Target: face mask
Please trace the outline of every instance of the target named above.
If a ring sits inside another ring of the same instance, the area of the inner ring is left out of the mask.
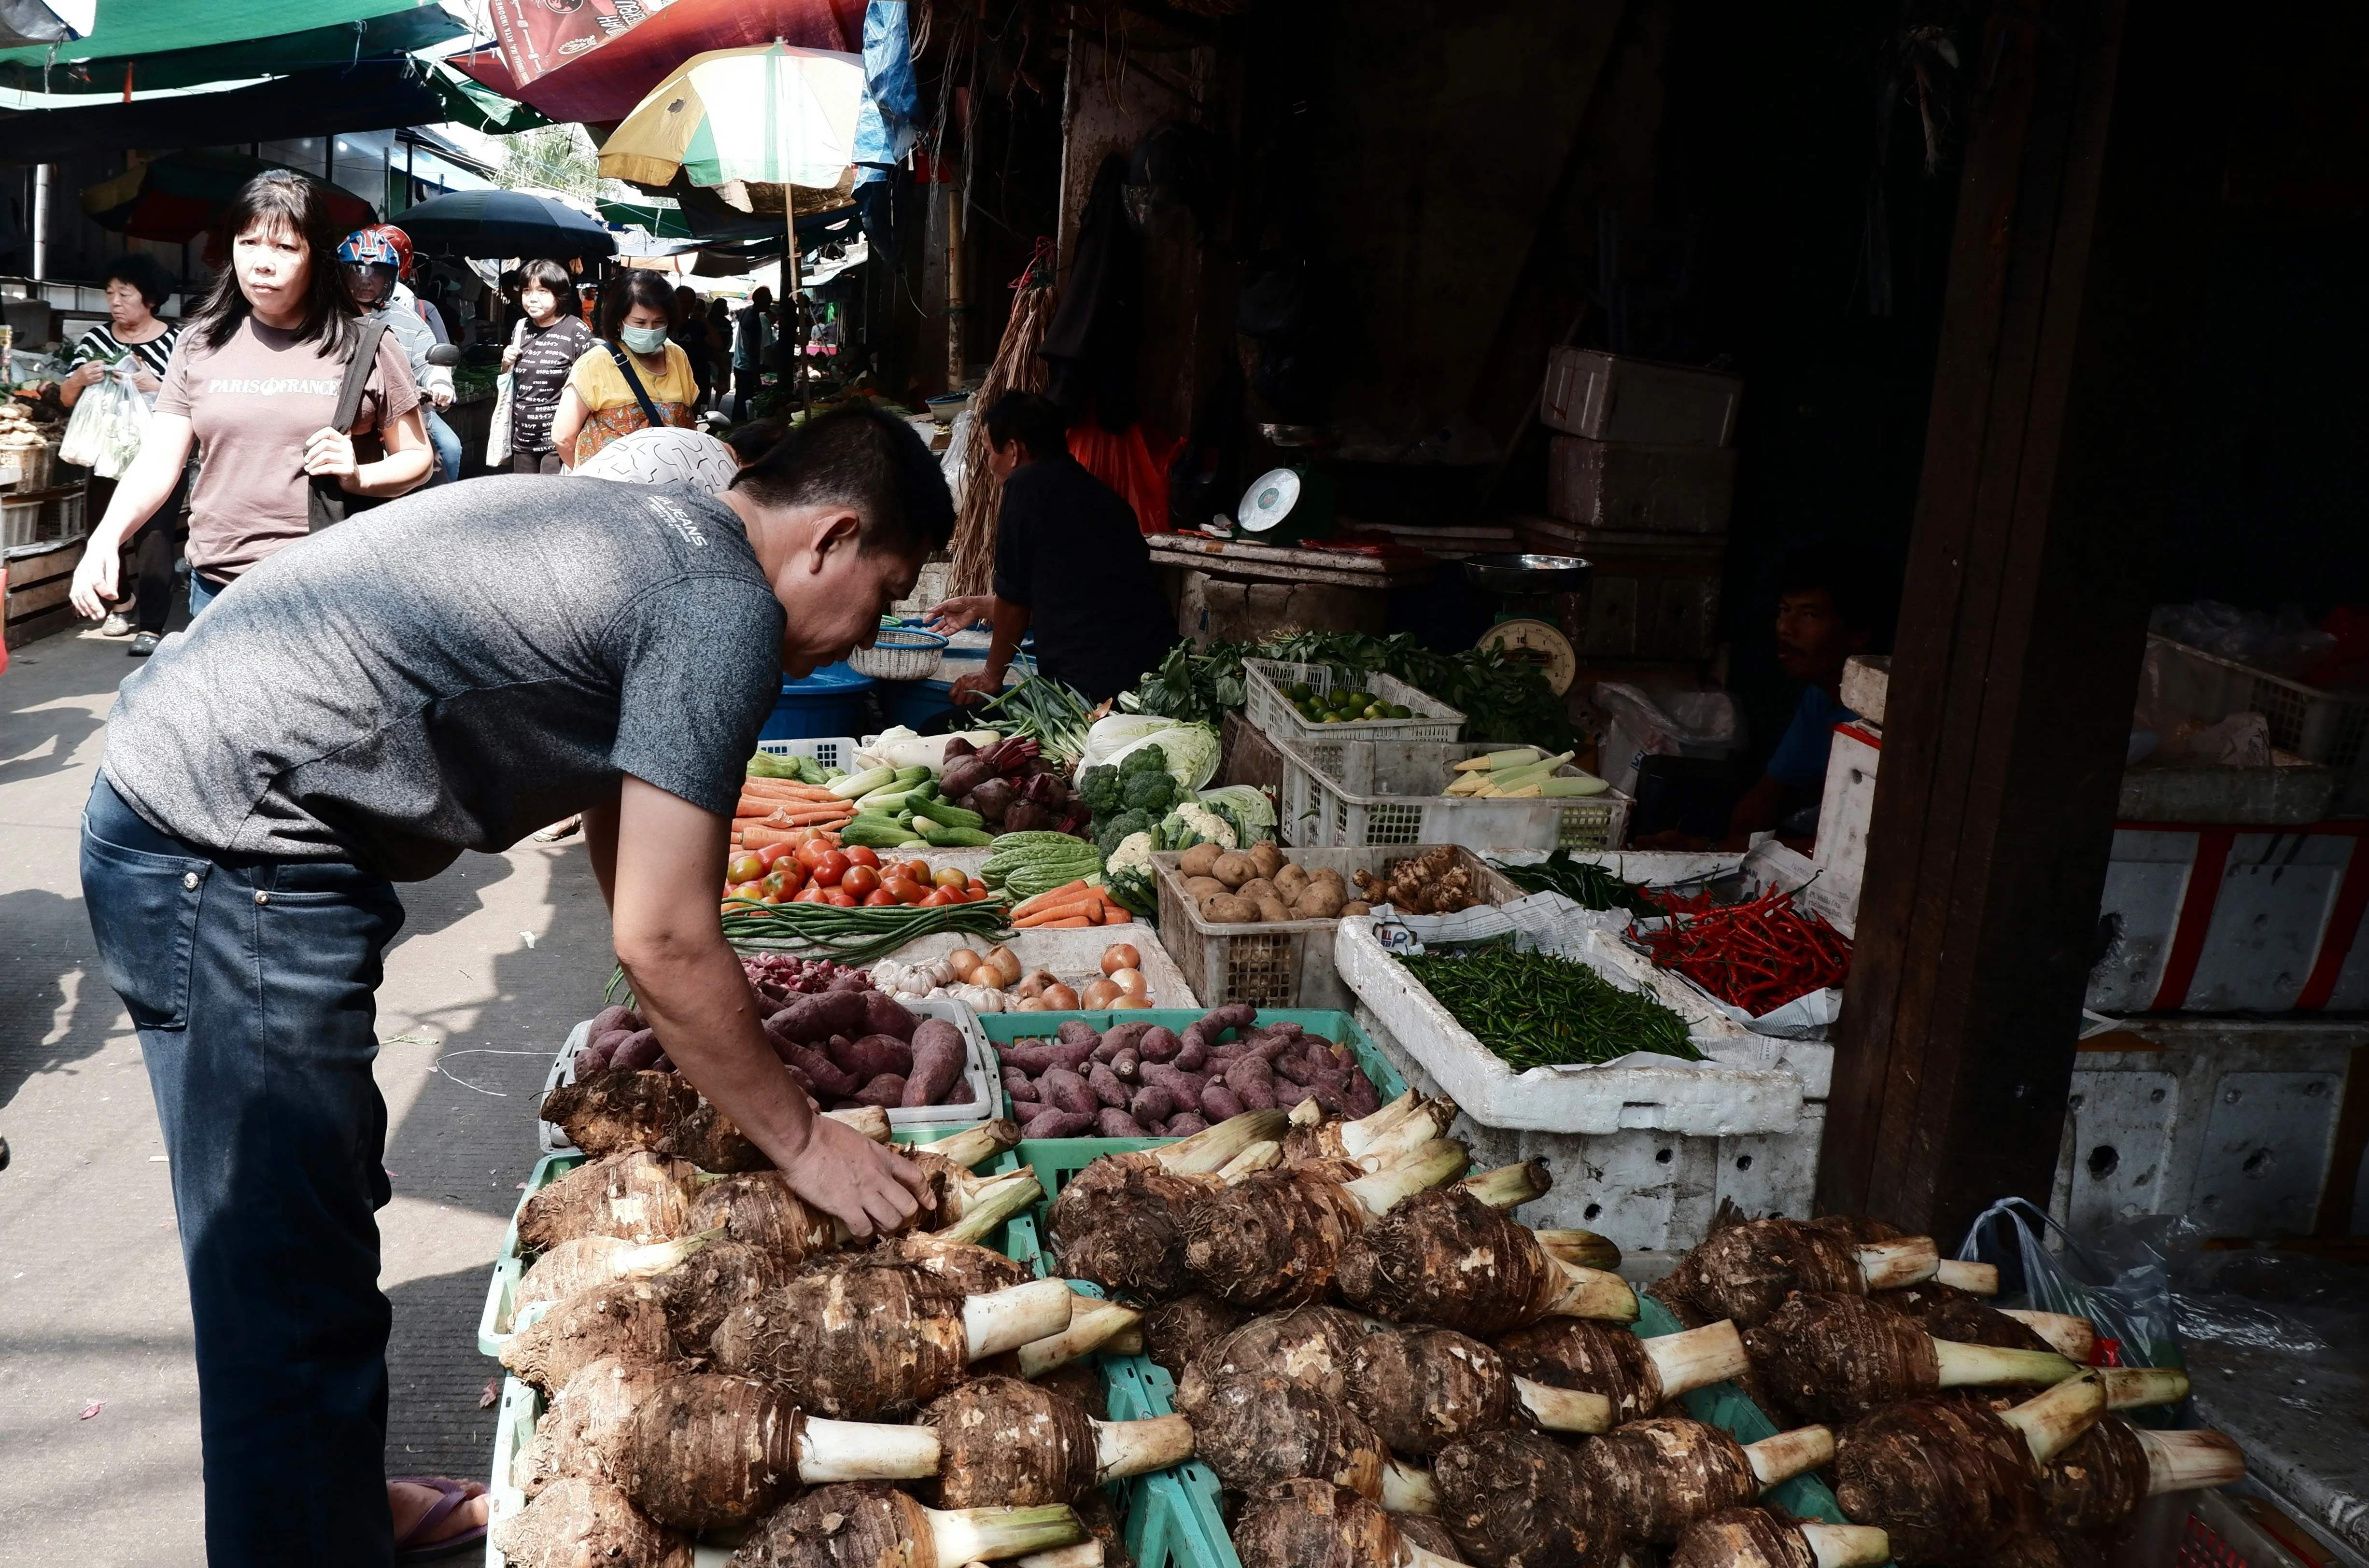
[[[668,341],[668,329],[664,326],[641,328],[628,326],[621,329],[619,336],[624,347],[633,353],[647,355],[659,351]]]

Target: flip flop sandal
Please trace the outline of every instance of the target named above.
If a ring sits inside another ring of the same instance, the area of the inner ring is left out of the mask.
[[[448,1538],[431,1540],[424,1539],[450,1516],[453,1510],[473,1497],[464,1483],[441,1477],[395,1477],[389,1481],[433,1488],[441,1494],[439,1501],[395,1543],[395,1561],[400,1563],[427,1562],[449,1556],[482,1543],[488,1532],[484,1525]]]

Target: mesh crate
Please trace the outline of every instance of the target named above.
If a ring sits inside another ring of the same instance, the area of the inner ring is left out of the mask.
[[[2166,637],[2150,635],[2149,644],[2170,656],[2164,662],[2165,699],[2204,723],[2214,723],[2234,713],[2259,712],[2266,718],[2270,745],[2312,761],[2343,769],[2362,760],[2369,736],[2369,694],[2331,692],[2270,673]]]
[[[1278,835],[1286,845],[1316,849],[1456,844],[1476,849],[1609,850],[1623,847],[1633,801],[1615,789],[1580,799],[1468,799],[1440,795],[1457,761],[1505,749],[1500,743],[1455,742],[1346,741],[1337,744],[1338,760],[1329,765],[1320,757],[1278,738],[1284,779],[1278,804]],[[1587,776],[1566,765],[1560,776]]]
[[[762,739],[758,744],[758,751],[779,757],[810,757],[820,766],[827,769],[835,767],[851,772],[857,771],[853,757],[860,745],[852,736],[783,739],[773,738]]]
[[[1407,741],[1454,741],[1459,736],[1465,715],[1404,681],[1379,672],[1351,676],[1324,666],[1248,658],[1244,662],[1246,694],[1245,716],[1257,728],[1276,740],[1287,741],[1322,755],[1326,748],[1351,738],[1381,738]],[[1329,692],[1345,677],[1382,700],[1409,707],[1415,717],[1314,725],[1303,717],[1285,690],[1302,681],[1320,693]]]
[[[1211,1008],[1242,1001],[1259,1007],[1352,1008],[1356,999],[1335,972],[1332,947],[1338,919],[1216,925],[1203,920],[1183,884],[1180,853],[1156,853],[1151,861],[1158,887],[1160,939],[1196,995]],[[1489,903],[1504,903],[1522,896],[1520,889],[1461,846],[1422,845],[1340,850],[1294,851],[1289,859],[1310,872],[1329,868],[1339,872],[1355,895],[1355,873],[1365,870],[1379,876],[1399,861],[1437,847],[1453,847]]]

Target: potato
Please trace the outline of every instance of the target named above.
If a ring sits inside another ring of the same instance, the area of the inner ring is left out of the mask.
[[[1293,918],[1300,919],[1332,919],[1337,917],[1347,901],[1337,884],[1315,879],[1292,906]]]
[[[1360,898],[1350,900],[1345,904],[1340,911],[1342,915],[1360,915],[1371,913],[1372,907],[1367,900]]]
[[[1254,899],[1259,910],[1259,919],[1264,921],[1283,921],[1292,918],[1290,912],[1277,896],[1271,891]]]
[[[1182,853],[1179,868],[1180,872],[1187,879],[1209,876],[1217,861],[1226,853],[1220,845],[1212,842],[1197,844]]]
[[[1294,903],[1310,882],[1309,874],[1297,864],[1287,863],[1272,876],[1271,880],[1276,894],[1287,904]]]
[[[1210,874],[1230,889],[1238,889],[1256,875],[1256,867],[1249,857],[1238,853],[1229,852],[1220,854],[1213,864]]]
[[[1325,867],[1317,870],[1310,874],[1311,882],[1320,882],[1328,883],[1337,888],[1345,888],[1346,884],[1340,872],[1333,868]]]
[[[1279,847],[1271,841],[1262,841],[1246,852],[1256,868],[1258,876],[1272,880],[1279,870],[1288,863]]]
[[[1278,889],[1264,876],[1253,878],[1235,889],[1237,896],[1255,901],[1263,898],[1276,896]]]
[[[1226,884],[1210,876],[1198,876],[1187,879],[1184,884],[1185,893],[1197,903],[1206,901],[1209,898],[1229,894],[1232,891]]]
[[[1228,893],[1204,900],[1201,911],[1203,920],[1211,923],[1253,923],[1262,918],[1258,905]]]

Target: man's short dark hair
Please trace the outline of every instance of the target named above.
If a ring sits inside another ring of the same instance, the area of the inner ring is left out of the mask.
[[[752,464],[765,455],[789,435],[790,426],[781,418],[767,417],[750,420],[734,429],[724,438],[743,464]]]
[[[102,283],[121,280],[137,289],[152,314],[179,288],[173,276],[154,257],[143,252],[129,252],[109,261],[103,271]]]
[[[1016,390],[1001,397],[983,416],[991,445],[998,448],[1016,440],[1033,461],[1059,456],[1068,452],[1066,432],[1070,419],[1059,406],[1040,394]]]
[[[812,417],[740,473],[732,485],[769,509],[834,504],[853,508],[862,519],[861,554],[890,553],[915,559],[946,546],[954,528],[954,506],[938,462],[910,423],[867,405]]]
[[[1870,632],[1873,652],[1889,648],[1896,608],[1896,579],[1892,570],[1862,548],[1829,544],[1800,548],[1789,554],[1780,564],[1777,587],[1781,596],[1825,589],[1843,624],[1850,630]]]

